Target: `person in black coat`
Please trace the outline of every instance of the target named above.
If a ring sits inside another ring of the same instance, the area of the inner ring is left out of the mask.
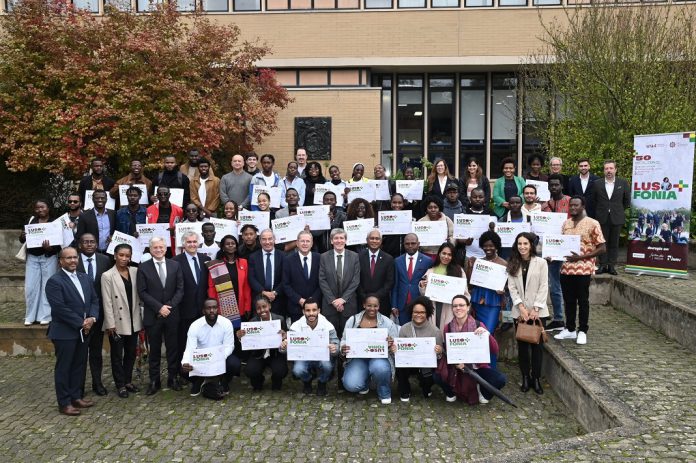
[[[101,253],[105,253],[116,227],[116,215],[114,211],[106,209],[107,195],[105,190],[95,190],[92,196],[94,207],[83,212],[78,220],[77,231],[75,235],[77,241],[79,241],[81,236],[86,233],[92,234],[96,239],[97,250]],[[100,234],[99,220],[108,220],[108,233],[105,237],[104,234]]]
[[[78,188],[78,193],[83,204],[85,204],[85,196],[87,190],[103,190],[108,191],[112,189],[116,183],[115,180],[109,177],[104,174],[104,162],[100,159],[94,159],[91,163],[91,174],[83,177],[80,181]]]
[[[381,250],[382,238],[381,232],[377,229],[372,229],[367,236],[367,249],[363,250],[359,255],[360,269],[360,284],[358,288],[358,292],[359,304],[362,305],[365,300],[367,295],[373,295],[379,297],[380,313],[388,318],[391,314],[391,293],[394,283],[394,257]]]
[[[285,300],[283,293],[283,252],[275,249],[275,238],[273,233],[269,228],[260,233],[259,238],[261,249],[248,256],[249,270],[249,275],[248,279],[252,294],[252,300],[256,300],[259,295],[264,295],[271,301],[272,306],[271,310],[275,313],[282,316],[286,316]],[[270,259],[271,268],[266,268]]]
[[[569,197],[578,196],[583,196],[585,200],[586,210],[587,215],[592,218],[596,218],[595,206],[592,202],[592,196],[593,184],[600,178],[590,172],[590,164],[588,159],[580,159],[578,162],[578,168],[579,174],[571,177],[569,180],[568,190],[563,189]]]
[[[320,253],[310,251],[313,246],[313,236],[310,231],[303,230],[297,236],[297,251],[286,256],[283,265],[283,287],[287,302],[286,312],[293,323],[303,316],[302,307],[306,299],[311,297],[316,301],[321,301],[321,290],[319,286]]]

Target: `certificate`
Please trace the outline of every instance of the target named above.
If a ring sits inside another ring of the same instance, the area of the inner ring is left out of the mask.
[[[224,348],[223,344],[215,347],[193,349],[191,364],[194,368],[189,374],[189,376],[211,377],[221,375],[226,373],[226,361]]]
[[[389,186],[389,180],[371,180],[367,183],[371,183],[374,187],[375,194],[374,201],[390,201],[391,198]]]
[[[571,256],[573,252],[579,255],[581,246],[580,239],[580,235],[574,235],[552,234],[548,233],[543,236],[542,247],[542,258],[550,258],[555,261],[565,261],[565,257]]]
[[[446,221],[442,220],[443,221],[424,221],[412,222],[411,232],[417,234],[421,246],[439,246],[447,240],[448,236],[448,229]]]
[[[504,248],[510,248],[513,246],[515,239],[519,233],[526,232],[530,232],[531,228],[529,222],[502,222],[496,224],[496,233],[500,236],[503,249]]]
[[[270,197],[270,208],[280,208],[281,190],[279,187],[269,187],[265,185],[254,185],[252,195],[251,201],[251,205],[258,206],[258,195],[263,192],[268,194]]]
[[[120,244],[129,244],[132,249],[131,261],[136,263],[140,263],[142,259],[142,250],[140,243],[138,239],[130,235],[128,235],[118,231],[115,231],[111,238],[109,245],[106,251],[107,254],[114,255],[114,251],[116,247]]]
[[[546,233],[553,234],[561,234],[563,224],[568,217],[567,213],[541,212],[535,212],[530,215],[531,231],[537,235],[542,236]]]
[[[547,201],[551,199],[550,192],[548,186],[548,182],[544,181],[530,180],[526,180],[526,185],[531,185],[536,187],[537,192],[537,196],[540,201]]]
[[[431,272],[428,276],[426,290],[424,295],[435,302],[440,302],[450,304],[455,295],[466,294],[468,291],[466,278],[441,275]]]
[[[295,241],[299,232],[305,229],[305,218],[299,214],[297,215],[290,216],[283,218],[271,220],[272,230],[275,237],[275,242],[279,244],[288,242]]]
[[[258,232],[268,229],[270,226],[270,211],[258,211],[240,210],[238,214],[239,223],[239,229],[243,228],[243,226],[248,224],[253,225],[257,228]]]
[[[437,360],[435,351],[436,339],[433,337],[415,337],[413,338],[395,338],[396,349],[395,358],[395,367],[400,368],[437,368]]]
[[[191,222],[193,223],[186,222],[182,222],[175,225],[175,246],[178,248],[183,247],[181,243],[182,243],[183,235],[189,232],[194,232],[201,236],[203,222]]]
[[[154,223],[152,224],[136,224],[136,230],[138,234],[138,240],[143,250],[149,247],[150,238],[157,237],[163,238],[167,247],[171,247],[171,236],[168,223]]]
[[[298,214],[304,217],[306,225],[313,231],[322,230],[328,230],[331,228],[329,214],[331,207],[327,205],[325,206],[300,206],[296,209]]]
[[[94,207],[93,199],[92,197],[94,190],[85,190],[85,196],[84,201],[83,210],[93,209]],[[116,210],[116,206],[115,199],[110,196],[108,191],[107,193],[106,209],[112,210]]]
[[[184,188],[169,188],[170,196],[169,200],[171,203],[183,208],[184,196]],[[159,187],[155,187],[155,197],[156,195]]]
[[[245,322],[241,322],[241,329],[245,330],[245,334],[241,339],[242,350],[276,349],[279,348],[282,340],[281,329],[281,320],[269,320],[271,321]]]
[[[74,227],[71,221],[70,221],[68,213],[66,213],[61,216],[54,221],[59,223],[62,231],[63,240],[62,247],[70,246],[75,239],[75,236],[73,232]]]
[[[141,197],[138,204],[145,205],[149,204],[149,200],[147,188],[146,184],[133,184],[132,186],[136,187],[140,189],[142,193]],[[128,203],[127,199],[126,192],[132,185],[127,184],[119,185],[119,200],[121,206],[126,206]]]
[[[345,186],[343,183],[336,185],[330,182],[323,184],[315,184],[314,203],[316,205],[323,205],[323,197],[326,192],[331,191],[336,195],[337,204],[342,205],[343,203],[343,196],[342,196],[345,192]]]
[[[477,258],[474,264],[471,276],[470,284],[476,286],[491,289],[497,291],[502,291],[507,283],[507,276],[506,266],[492,262],[479,258]]]
[[[307,330],[302,332],[294,331],[287,332],[287,360],[292,361],[329,361],[330,357],[329,344],[330,344],[329,331],[325,330]]]
[[[421,200],[423,196],[424,180],[396,180],[396,192],[402,194],[405,200],[412,201]]]
[[[54,222],[31,224],[24,226],[25,231],[27,248],[39,248],[43,247],[43,242],[48,239],[50,246],[62,246],[64,241],[63,234],[63,229],[60,221],[52,221]]]
[[[479,335],[469,332],[463,333],[446,333],[447,364],[458,364],[463,363],[467,364],[480,363],[490,363],[489,336],[488,331]]]
[[[367,240],[367,235],[374,227],[374,219],[356,219],[358,220],[346,221],[343,222],[343,228],[346,232],[347,238],[346,245],[351,245],[366,244]]]
[[[453,239],[465,239],[472,238],[476,240],[485,232],[489,230],[489,226],[491,222],[496,222],[497,218],[488,215],[468,214],[454,214],[454,221]]]
[[[375,200],[375,187],[373,183],[367,182],[357,182],[348,184],[347,187],[349,190],[347,199],[349,203],[356,199],[361,198],[371,202]]]
[[[347,354],[347,358],[388,358],[388,330],[384,328],[351,328],[345,330],[346,334],[346,344],[350,349]]]
[[[233,220],[212,217],[208,220],[215,226],[216,232],[216,237],[218,237],[218,242],[223,237],[227,235],[231,235],[237,237],[239,234],[237,222]]]
[[[407,210],[401,211],[378,211],[378,222],[380,231],[384,235],[404,235],[411,232],[411,225],[413,221],[412,212]]]

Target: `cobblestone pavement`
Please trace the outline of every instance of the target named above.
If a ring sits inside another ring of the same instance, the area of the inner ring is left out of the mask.
[[[609,386],[619,399],[629,406],[638,418],[646,423],[648,430],[634,436],[599,441],[589,446],[560,453],[544,455],[533,460],[540,462],[638,462],[696,462],[696,356],[675,342],[645,326],[638,320],[622,312],[609,307],[594,307],[591,311],[587,345],[581,346],[569,341],[563,341],[562,345],[590,371]]]

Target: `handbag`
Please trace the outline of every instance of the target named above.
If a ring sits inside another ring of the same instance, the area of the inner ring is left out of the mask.
[[[516,340],[532,344],[539,344],[542,342],[548,342],[548,336],[539,319],[537,319],[531,324],[524,322],[520,322],[517,324],[516,335]]]
[[[26,261],[26,250],[27,248],[26,243],[23,243],[19,250],[15,256],[15,258],[22,261]],[[29,220],[28,224],[29,223],[34,219],[33,215]]]

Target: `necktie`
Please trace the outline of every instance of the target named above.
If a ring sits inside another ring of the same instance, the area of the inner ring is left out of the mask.
[[[374,276],[375,266],[376,265],[375,258],[375,254],[372,254],[371,258],[370,269],[370,273],[372,277]]]
[[[192,260],[193,260],[195,272],[194,277],[194,278],[197,284],[198,283],[200,279],[200,268],[196,257],[193,257]]]
[[[273,287],[273,272],[271,260],[271,253],[267,251],[266,256],[265,281],[265,289],[270,291]]]
[[[91,280],[94,281],[95,279],[94,269],[93,266],[92,262],[93,258],[87,258],[88,266],[87,272]]]
[[[306,280],[307,279],[309,279],[309,272],[307,260],[309,258],[306,256],[304,256],[303,261],[304,259],[303,268]]]
[[[409,257],[408,276],[409,282],[412,278],[413,274],[413,256]]]
[[[339,293],[340,291],[343,275],[343,269],[342,258],[343,258],[342,254],[338,254],[337,257],[337,263],[336,268],[337,280],[339,289]]]
[[[164,288],[166,285],[166,280],[165,271],[163,267],[163,262],[156,262],[158,266],[158,272],[161,283]]]

